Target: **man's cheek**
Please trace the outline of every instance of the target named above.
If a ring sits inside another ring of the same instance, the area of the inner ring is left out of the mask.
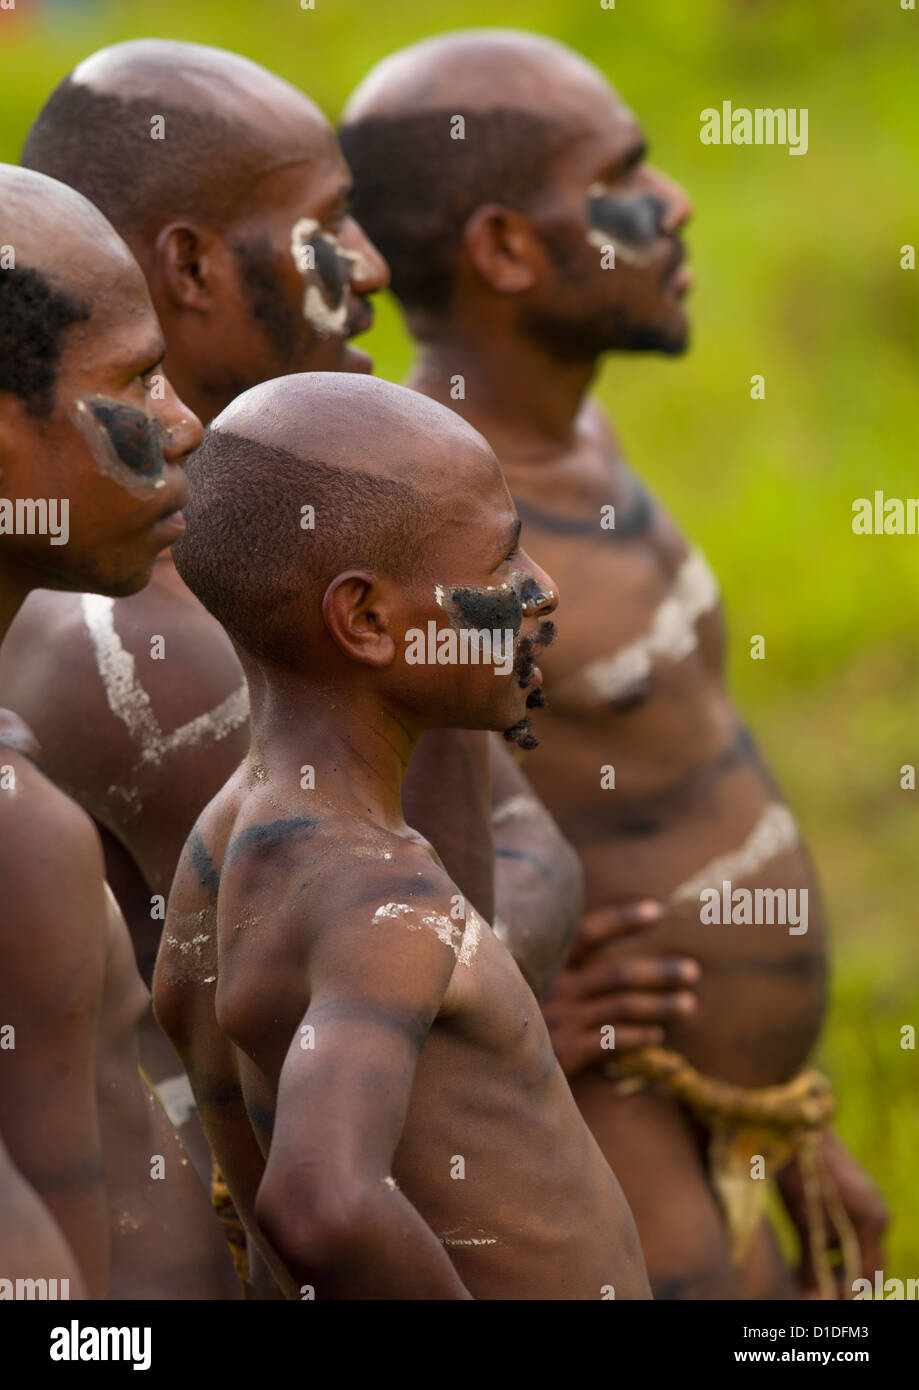
[[[587,216],[589,227],[586,238],[588,243],[602,250],[608,247],[626,264],[645,265],[654,258],[655,246],[659,233],[660,218],[667,206],[663,201],[649,194],[640,194],[622,198],[615,196],[603,184],[594,184],[588,190]]]
[[[165,464],[156,423],[144,411],[114,399],[99,395],[79,396],[69,414],[71,419],[87,442],[99,472],[115,481],[133,495],[142,498],[149,498],[165,486],[164,470]]]
[[[344,250],[334,235],[320,232],[316,219],[301,218],[292,227],[290,248],[297,270],[307,281],[302,304],[302,315],[318,337],[342,337],[348,327],[347,290],[359,255]]]

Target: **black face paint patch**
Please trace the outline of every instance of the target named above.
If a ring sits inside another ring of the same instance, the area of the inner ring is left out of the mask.
[[[591,229],[586,238],[593,245],[600,247],[610,243],[626,262],[641,263],[650,258],[651,249],[659,233],[661,218],[667,207],[666,201],[649,194],[639,194],[624,198],[615,197],[604,184],[594,184],[588,190],[588,220]]]
[[[495,631],[512,631],[516,638],[522,624],[523,610],[520,595],[510,582],[495,586],[460,586],[449,588],[438,585],[435,590],[436,601],[446,612],[454,628],[458,630],[467,629]]]
[[[458,630],[466,628],[494,631],[513,631],[515,637],[519,633],[524,612],[543,606],[555,597],[550,591],[543,588],[532,576],[521,570],[514,570],[505,583],[495,586],[459,586],[451,588],[439,585],[435,589],[436,602],[447,612],[453,626]]]
[[[317,282],[307,284],[302,307],[303,316],[319,336],[337,336],[343,334],[347,324],[347,290],[360,254],[344,250],[334,235],[320,231],[316,219],[302,218],[295,223],[291,233],[291,253],[299,272],[306,277],[314,275]]]
[[[332,307],[337,307],[344,296],[349,280],[352,267],[351,259],[342,254],[335,243],[323,236],[315,236],[310,243],[314,250],[315,268]]]
[[[108,397],[92,395],[77,398],[71,417],[89,444],[100,471],[134,494],[145,497],[165,486],[165,464],[157,423],[142,410]]]

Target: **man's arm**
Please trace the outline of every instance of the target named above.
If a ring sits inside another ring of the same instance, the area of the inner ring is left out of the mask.
[[[97,1107],[95,1065],[96,1024],[104,977],[106,907],[101,849],[89,819],[24,758],[0,746],[0,763],[8,768],[0,794],[0,876],[4,889],[0,921],[0,1024],[13,1026],[16,1046],[0,1051],[0,1125],[10,1156],[57,1221],[80,1265],[90,1298],[105,1297],[108,1275],[108,1227]]]
[[[492,734],[489,739],[491,761],[492,821],[495,861],[495,907],[493,926],[496,935],[509,950],[537,997],[548,986],[565,960],[582,909],[583,879],[579,858],[533,790],[499,735]]]
[[[397,1188],[390,1168],[406,1118],[418,1059],[429,1030],[442,1007],[455,967],[463,923],[449,917],[456,888],[425,854],[408,851],[393,866],[401,902],[389,902],[383,877],[380,894],[355,904],[325,901],[326,926],[311,939],[308,965],[312,998],[281,1069],[272,1142],[255,1206],[258,1223],[299,1284],[312,1286],[319,1298],[462,1299],[470,1296],[436,1235]],[[403,885],[417,877],[418,891],[405,902]]]
[[[67,1282],[67,1291],[59,1296],[73,1299],[85,1298],[85,1288],[76,1260],[55,1220],[14,1164],[0,1139],[0,1277],[14,1281],[20,1279],[54,1279]]]

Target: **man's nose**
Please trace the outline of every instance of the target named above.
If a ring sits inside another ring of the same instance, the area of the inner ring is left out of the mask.
[[[528,616],[544,617],[554,612],[558,606],[559,596],[554,580],[524,552],[521,557],[525,564],[527,575],[532,582],[526,586],[522,598],[523,611]]]
[[[356,259],[352,263],[350,285],[356,295],[369,295],[385,289],[389,285],[390,276],[388,264],[361,227],[353,218],[349,218],[340,239],[343,246],[349,251],[356,254]]]
[[[161,448],[166,461],[175,464],[183,464],[186,456],[199,446],[203,437],[202,425],[197,416],[179,398],[166,377],[164,377],[164,394],[155,413],[160,435]]]
[[[684,189],[657,169],[648,165],[648,173],[650,177],[650,191],[664,202],[665,210],[660,219],[661,230],[671,234],[681,229],[691,219],[693,212],[692,204]]]

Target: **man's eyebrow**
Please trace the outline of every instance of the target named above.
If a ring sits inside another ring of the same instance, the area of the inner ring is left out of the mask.
[[[342,207],[346,209],[350,206],[354,193],[354,182],[347,182],[339,187],[322,206],[327,217],[332,210]]]
[[[501,555],[501,559],[504,559],[516,549],[519,543],[522,526],[522,522],[519,518],[515,518],[508,531],[506,540],[502,546]]]
[[[627,148],[625,152],[609,164],[609,172],[618,176],[631,170],[647,158],[649,151],[649,145],[643,137],[637,137],[635,141]]]
[[[125,369],[131,378],[139,374],[148,372],[161,365],[164,359],[166,351],[165,342],[161,339],[152,340],[143,352],[136,353],[129,361]]]

